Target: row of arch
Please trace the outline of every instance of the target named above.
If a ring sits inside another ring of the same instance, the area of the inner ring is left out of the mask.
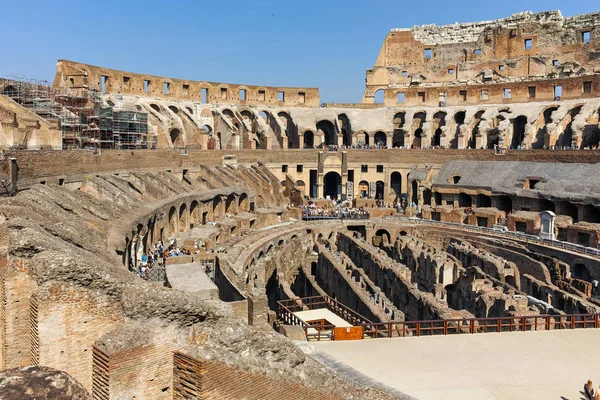
[[[231,193],[227,195],[218,194],[211,199],[191,199],[175,203],[157,210],[150,215],[144,218],[144,222],[139,222],[131,231],[131,235],[126,237],[124,250],[118,252],[122,254],[123,263],[131,269],[136,269],[143,253],[147,252],[150,247],[159,240],[165,241],[169,238],[176,237],[179,233],[187,231],[195,226],[204,225],[210,222],[216,222],[227,214],[233,215],[240,212],[249,211],[251,207],[250,199],[247,193]]]

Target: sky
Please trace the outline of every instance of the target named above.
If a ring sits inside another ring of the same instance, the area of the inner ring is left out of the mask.
[[[445,1],[355,0],[194,0],[148,1],[138,0],[69,1],[57,0],[0,0],[0,76],[23,75],[30,79],[53,80],[56,60],[65,59],[126,71],[177,78],[239,84],[274,86],[319,87],[322,102],[360,102],[364,89],[366,69],[372,68],[387,33],[392,29],[434,23],[438,25],[496,19],[521,11],[530,10],[535,12],[558,9],[566,16],[600,11],[600,3],[596,0],[563,1],[547,0],[523,1],[449,0]]]

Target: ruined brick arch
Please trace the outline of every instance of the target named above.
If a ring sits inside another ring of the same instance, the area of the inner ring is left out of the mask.
[[[189,224],[193,224],[195,226],[202,223],[201,218],[201,206],[200,206],[198,201],[197,200],[193,200],[190,204],[189,220]]]
[[[250,109],[243,109],[240,112],[240,116],[241,114],[242,118],[247,119],[253,122],[256,117],[255,113]]]
[[[212,206],[213,212],[213,217],[214,219],[218,219],[220,217],[224,214],[223,209],[223,204],[222,200],[220,196],[216,196],[214,197]]]
[[[178,231],[178,223],[179,221],[177,217],[177,210],[175,206],[172,206],[169,210],[168,216],[169,230],[169,234],[172,235],[177,233]]]
[[[526,126],[528,122],[526,116],[521,115],[512,119],[513,131],[511,143],[511,148],[517,148],[523,145],[526,138]]]
[[[387,136],[385,132],[381,131],[377,131],[374,135],[374,145],[379,146],[385,146],[387,143]]]
[[[237,205],[236,198],[234,194],[231,194],[227,196],[225,208],[226,213],[232,214],[236,214],[237,213],[236,206]]]
[[[315,144],[314,139],[314,133],[312,130],[308,129],[304,131],[303,131],[302,135],[304,144],[303,145],[304,148],[310,148],[314,147]]]
[[[172,147],[175,148],[181,148],[185,147],[184,138],[183,140],[183,135],[179,129],[178,128],[174,128],[170,130],[169,136],[171,140]]]
[[[249,198],[247,194],[246,193],[242,193],[239,197],[238,202],[238,210],[243,211],[248,211],[250,207],[249,202]]]
[[[337,134],[336,129],[334,125],[330,120],[325,119],[320,121],[316,125],[316,129],[323,131],[323,140],[325,145],[337,145]]]
[[[570,116],[570,121],[565,127],[562,133],[558,137],[556,141],[556,146],[569,146],[569,147],[573,145],[573,131],[572,127],[574,119],[580,112],[584,104],[577,104],[570,110],[567,115]]]
[[[376,231],[374,236],[378,236],[382,238],[382,240],[384,240],[384,243],[391,243],[391,236],[390,232],[386,229],[381,228]]]
[[[187,231],[189,227],[189,221],[188,208],[186,203],[184,203],[180,206],[179,213],[179,225],[178,227],[179,231]]]
[[[381,87],[373,90],[373,103],[376,104],[383,104],[385,101],[385,87]]]

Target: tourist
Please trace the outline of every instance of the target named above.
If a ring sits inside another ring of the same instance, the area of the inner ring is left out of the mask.
[[[597,398],[597,394],[594,388],[593,389],[593,384],[591,380],[588,380],[586,384],[584,384],[584,391],[586,399],[591,400],[596,400]]]

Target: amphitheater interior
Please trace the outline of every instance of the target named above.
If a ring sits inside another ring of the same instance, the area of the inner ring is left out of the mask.
[[[411,398],[409,394],[375,383],[365,384],[306,351],[312,342],[329,341],[405,340],[420,336],[569,329],[598,329],[600,317],[600,13],[568,17],[552,11],[535,14],[525,11],[496,21],[390,30],[373,68],[368,70],[361,104],[320,104],[318,89],[257,86],[182,80],[116,70],[60,59],[53,85],[5,78],[0,83],[0,322],[0,388],[16,390],[13,383],[28,371],[60,370],[26,385],[33,387],[63,380],[76,388],[62,398],[123,399],[280,399],[356,399]],[[176,248],[179,254],[148,261],[159,245]]]

